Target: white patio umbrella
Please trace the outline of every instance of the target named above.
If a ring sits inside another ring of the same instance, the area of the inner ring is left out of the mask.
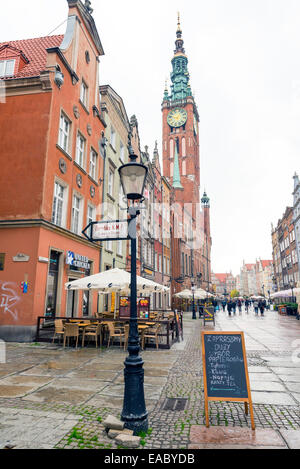
[[[294,288],[292,293],[292,289],[284,290],[277,292],[271,294],[270,297],[273,298],[277,298],[290,297],[294,296],[300,292],[300,288]]]
[[[187,289],[184,290],[175,294],[174,296],[178,298],[187,299],[192,299],[193,297],[192,291],[191,291]]]
[[[115,268],[73,281],[65,283],[65,289],[70,290],[89,290],[93,289],[98,290],[104,293],[109,293],[113,291],[122,293],[126,293],[130,291],[131,274],[126,271],[121,269]],[[163,292],[168,291],[167,287],[145,278],[137,276],[137,289],[139,293],[143,292],[147,293],[152,292]]]

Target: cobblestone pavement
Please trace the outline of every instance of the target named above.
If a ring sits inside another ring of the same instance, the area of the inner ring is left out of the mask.
[[[92,348],[81,350],[64,349],[51,344],[36,346],[32,344],[7,344],[7,363],[0,365],[0,448],[8,443],[18,448],[116,448],[114,441],[107,438],[103,431],[102,421],[109,413],[119,417],[122,406],[123,384],[123,363],[126,355],[118,346],[99,352]],[[266,317],[257,317],[251,312],[230,317],[224,312],[218,312],[215,328],[206,325],[205,330],[244,331],[256,428],[261,429],[275,429],[287,441],[291,434],[294,446],[300,448],[300,356],[297,351],[300,347],[300,322],[293,317],[280,317],[276,311],[266,312]],[[203,374],[202,369],[200,333],[204,329],[202,319],[193,320],[188,312],[184,320],[184,341],[173,345],[171,350],[148,350],[143,353],[145,373],[145,392],[147,409],[149,413],[149,432],[142,436],[141,448],[189,448],[191,426],[204,426]],[[243,403],[209,402],[210,427],[221,427],[250,428],[249,417],[245,416]],[[172,409],[173,401],[166,400],[177,398],[181,410]]]

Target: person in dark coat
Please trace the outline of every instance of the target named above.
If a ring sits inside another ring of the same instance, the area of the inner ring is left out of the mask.
[[[264,315],[265,303],[263,300],[260,300],[258,304],[258,307],[260,311],[262,317]]]

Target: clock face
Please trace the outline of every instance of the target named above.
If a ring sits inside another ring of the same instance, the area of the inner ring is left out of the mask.
[[[168,114],[167,119],[168,124],[172,127],[180,127],[185,124],[185,123],[187,119],[187,112],[183,109],[179,108],[171,110]]]

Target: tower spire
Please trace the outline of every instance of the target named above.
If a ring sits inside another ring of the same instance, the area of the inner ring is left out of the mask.
[[[185,55],[184,42],[182,38],[182,32],[180,18],[180,14],[178,13],[177,27],[175,44],[176,48],[174,51],[174,56],[172,60],[172,64],[173,70],[171,74],[171,93],[170,100],[173,101],[182,100],[187,97],[192,95],[191,90],[189,83],[189,73],[187,68],[188,62],[187,56]]]

